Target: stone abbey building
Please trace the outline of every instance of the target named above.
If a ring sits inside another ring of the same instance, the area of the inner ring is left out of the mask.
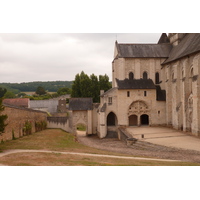
[[[160,38],[157,44],[121,44],[116,41],[114,51],[114,59],[112,63],[112,87],[108,92],[101,91],[101,97],[100,104],[97,110],[97,105],[90,107],[90,116],[86,121],[91,121],[88,134],[97,133],[100,138],[107,137],[117,136],[119,127],[140,126],[144,125],[155,126],[170,126],[176,129],[191,132],[198,137],[200,133],[200,79],[199,75],[200,71],[200,34],[188,33],[171,33],[167,34],[163,33]],[[71,98],[71,104],[75,101]]]

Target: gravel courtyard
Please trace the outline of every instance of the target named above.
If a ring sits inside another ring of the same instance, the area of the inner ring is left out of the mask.
[[[181,143],[181,141],[178,135],[170,135],[173,134],[173,129],[171,129],[171,134],[168,133],[167,135],[163,134],[163,136],[160,132],[161,135],[157,134],[158,141],[162,141],[162,143],[162,145],[156,144],[157,141],[153,143],[153,137],[150,136],[154,133],[152,133],[152,129],[148,129],[151,127],[147,127],[142,131],[146,131],[145,135],[147,136],[147,130],[151,130],[149,135],[148,136],[148,140],[144,138],[145,139],[140,139],[134,144],[130,146],[127,146],[126,143],[115,138],[106,138],[100,139],[95,135],[89,136],[85,136],[84,132],[78,132],[77,134],[77,138],[79,142],[85,145],[99,149],[104,150],[120,153],[131,155],[146,157],[160,158],[165,159],[179,160],[200,163],[200,151],[183,148],[174,147],[172,142],[172,147],[169,146],[168,142],[169,138],[176,144]],[[197,141],[196,145],[200,144],[200,139],[192,136],[190,136],[192,141],[193,140]],[[188,135],[186,134],[186,135],[186,137],[180,137],[185,139]],[[163,142],[165,139],[167,145]],[[141,135],[143,133],[141,132],[140,132]],[[181,132],[182,134],[186,133]],[[191,143],[189,146],[192,145]],[[187,141],[190,142],[190,140]],[[154,139],[155,141],[155,136]]]

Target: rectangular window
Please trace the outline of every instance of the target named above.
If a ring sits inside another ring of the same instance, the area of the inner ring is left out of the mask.
[[[130,97],[130,91],[127,91],[127,97]]]
[[[147,91],[144,91],[144,96],[147,96]]]
[[[112,97],[109,97],[108,100],[108,104],[112,104]]]

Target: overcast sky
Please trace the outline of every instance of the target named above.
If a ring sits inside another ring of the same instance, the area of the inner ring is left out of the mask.
[[[78,33],[74,34],[70,33],[57,33],[53,34],[47,33],[41,34],[43,33],[0,33],[0,82],[17,82],[46,81],[67,80],[69,81],[74,80],[75,75],[83,70],[83,71],[89,75],[93,73],[96,75],[107,74],[111,78],[111,72],[114,50],[114,45],[116,40],[120,43],[156,43],[162,33],[139,34],[105,33],[82,33],[84,34]]]

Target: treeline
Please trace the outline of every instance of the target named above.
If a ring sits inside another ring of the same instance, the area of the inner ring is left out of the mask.
[[[74,83],[73,81],[72,88],[71,97],[91,97],[93,98],[93,102],[99,102],[100,100],[100,90],[104,90],[105,91],[109,90],[112,86],[110,82],[109,83],[109,78],[106,74],[104,75],[99,75],[99,77],[93,74],[89,76],[82,71],[81,73],[76,75],[75,78]]]
[[[16,94],[20,93],[21,92],[35,92],[40,85],[42,87],[49,92],[57,92],[59,88],[65,88],[63,87],[71,88],[73,81],[55,81],[41,82],[37,81],[39,82],[32,82],[14,83],[0,83],[0,87],[2,88],[6,88],[7,90],[12,92]]]

